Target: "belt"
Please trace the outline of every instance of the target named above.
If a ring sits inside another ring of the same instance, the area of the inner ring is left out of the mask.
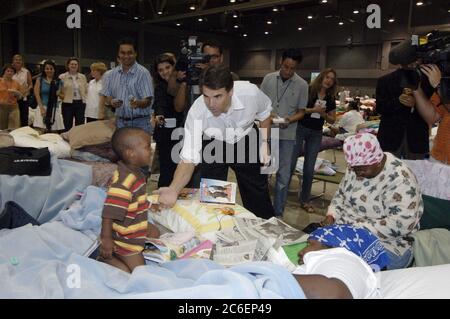
[[[129,121],[142,118],[148,118],[146,117],[150,118],[150,116],[148,115],[139,115],[141,116],[129,117],[119,117],[120,120]]]

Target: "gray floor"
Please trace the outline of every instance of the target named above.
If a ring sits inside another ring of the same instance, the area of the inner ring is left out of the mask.
[[[309,214],[301,208],[298,199],[298,192],[300,185],[298,178],[293,177],[291,184],[285,211],[283,216],[283,220],[295,228],[302,229],[312,222],[320,222],[324,217],[328,206],[337,189],[338,185],[329,183],[327,182],[325,194],[321,197],[314,200],[310,203],[316,208],[316,214]],[[346,165],[342,151],[335,151],[336,158],[336,162],[339,171],[344,172]],[[323,182],[314,182],[312,189],[313,196],[322,193],[323,189]],[[330,161],[334,161],[333,151],[328,150],[320,153],[319,157]],[[153,175],[148,187],[149,193],[157,188],[157,183],[153,180],[157,177]],[[236,179],[233,171],[230,169],[228,179],[230,181],[235,181]],[[271,189],[273,195],[273,186],[276,178],[273,176],[270,181]],[[237,199],[237,203],[242,204],[239,192],[238,191]]]

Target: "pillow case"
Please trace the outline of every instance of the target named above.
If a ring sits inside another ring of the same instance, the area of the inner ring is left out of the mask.
[[[159,210],[154,208],[158,202],[158,195],[149,195],[148,199],[152,205],[150,209],[150,215],[153,220],[167,228],[173,232],[183,232],[194,231],[197,235],[214,242],[217,242],[216,233],[231,228],[235,226],[234,220],[235,216],[242,218],[257,219],[256,215],[250,212],[240,205],[221,205],[200,203],[199,200],[178,200],[176,204],[173,208]],[[229,215],[230,208],[234,211],[234,215]]]
[[[72,149],[77,149],[81,148],[85,146],[102,144],[110,141],[113,134],[116,128],[114,120],[106,120],[102,121],[96,121],[92,122],[82,125],[72,127],[70,131],[66,133],[65,138],[67,138]]]

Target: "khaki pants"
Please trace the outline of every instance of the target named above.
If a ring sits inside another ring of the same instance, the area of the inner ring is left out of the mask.
[[[11,106],[0,105],[0,130],[13,129],[15,129],[20,127],[20,116],[19,109],[17,105]]]

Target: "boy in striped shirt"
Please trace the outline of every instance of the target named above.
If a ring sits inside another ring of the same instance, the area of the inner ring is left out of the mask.
[[[112,137],[112,148],[119,158],[118,167],[113,176],[104,205],[102,216],[101,244],[101,261],[128,272],[132,272],[134,268],[145,264],[142,252],[147,238],[159,238],[159,231],[154,225],[148,222],[148,213],[149,203],[147,199],[146,184],[146,178],[140,168],[148,165],[151,153],[151,136],[142,129],[138,128],[127,127],[116,130]]]

